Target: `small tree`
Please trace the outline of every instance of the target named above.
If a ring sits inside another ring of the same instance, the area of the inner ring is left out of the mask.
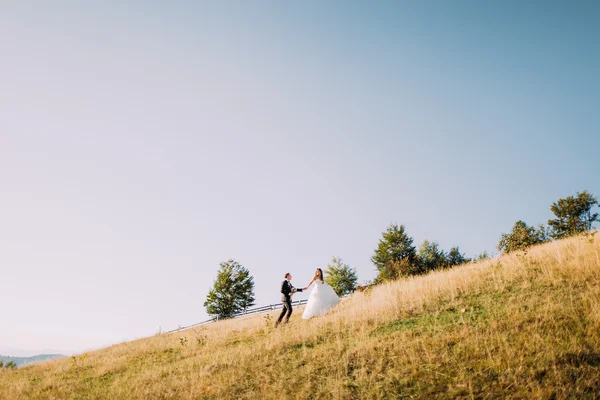
[[[375,281],[378,283],[389,280],[397,279],[403,276],[417,274],[422,272],[417,259],[416,249],[413,245],[413,239],[406,234],[404,225],[393,224],[388,227],[387,231],[383,233],[375,253],[371,259],[378,271],[378,275]]]
[[[524,250],[532,246],[543,243],[547,240],[545,228],[541,225],[537,229],[531,226],[529,226],[524,222],[519,220],[515,224],[511,232],[507,234],[502,234],[497,247],[500,252],[505,253],[509,253],[515,251]]]
[[[424,240],[421,245],[419,249],[418,254],[419,260],[423,270],[426,272],[442,268],[446,265],[446,255],[444,251],[439,248],[439,244],[436,242],[429,242],[428,240]]]
[[[553,239],[559,239],[590,231],[594,222],[599,221],[599,213],[592,213],[593,206],[598,204],[598,199],[586,191],[584,191],[574,196],[569,196],[559,200],[551,205],[551,211],[555,214],[556,218],[548,221]]]
[[[255,304],[254,285],[254,281],[248,270],[236,261],[232,259],[226,262],[221,263],[217,276],[204,304],[209,315],[220,318],[231,318],[236,314],[247,309]]]
[[[343,264],[341,259],[334,256],[332,260],[329,264],[325,272],[325,282],[330,285],[339,296],[343,296],[354,291],[356,289],[358,278],[357,273],[355,268],[352,268],[346,264]]]
[[[474,261],[482,261],[490,258],[490,256],[487,251],[484,251],[482,252],[476,256],[475,255]]]
[[[461,253],[459,248],[457,245],[456,247],[452,247],[448,253],[446,255],[446,264],[450,267],[459,265],[470,262],[471,260],[470,258],[466,257],[464,253]]]

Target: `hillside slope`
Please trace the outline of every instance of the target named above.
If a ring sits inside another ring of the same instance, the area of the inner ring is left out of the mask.
[[[195,399],[250,398],[255,399],[306,398],[359,399],[410,398],[600,398],[600,235],[549,243],[532,249],[527,254],[516,254],[376,287],[369,293],[359,293],[341,304],[329,315],[303,322],[298,311],[289,326],[274,330],[269,317],[224,321],[193,331],[172,335],[158,335],[147,339],[116,345],[76,359],[60,360],[0,373],[0,399]]]

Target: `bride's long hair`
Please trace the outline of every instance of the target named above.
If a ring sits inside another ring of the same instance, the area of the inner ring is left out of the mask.
[[[317,268],[314,277],[320,279],[323,283],[324,279],[323,272],[321,268]]]

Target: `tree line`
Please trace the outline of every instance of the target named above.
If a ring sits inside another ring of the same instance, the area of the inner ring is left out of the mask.
[[[521,220],[516,221],[510,233],[502,234],[497,247],[501,253],[509,253],[515,251],[524,250],[531,246],[539,244],[555,239],[560,239],[576,235],[590,231],[593,227],[593,223],[599,220],[599,214],[592,212],[593,207],[598,204],[598,199],[585,190],[573,196],[562,198],[551,204],[550,209],[555,216],[555,218],[548,220],[548,227],[541,224],[536,227],[530,226]]]
[[[404,225],[391,224],[383,234],[372,260],[378,272],[375,284],[408,276],[424,274],[434,270],[448,268],[471,261],[475,261],[489,257],[486,251],[472,260],[461,253],[458,246],[445,253],[436,242],[423,241],[417,250],[413,244],[413,239],[407,234]],[[528,226],[524,221],[517,221],[510,233],[501,235],[497,248],[502,254],[520,250],[555,239],[561,239],[590,231],[594,223],[599,220],[599,214],[592,211],[593,207],[598,205],[598,200],[586,190],[573,196],[562,198],[551,204],[550,209],[555,218],[548,220],[548,226],[540,225],[536,227]]]
[[[484,251],[473,258],[467,257],[456,245],[445,252],[436,241],[425,240],[416,248],[413,238],[409,236],[404,225],[391,224],[382,235],[371,259],[377,271],[377,275],[373,283],[377,284],[410,276],[421,275],[434,271],[488,258],[488,253]],[[546,225],[530,226],[521,220],[517,221],[510,233],[501,235],[497,248],[502,254],[524,250],[531,246],[539,244],[555,239],[560,239],[591,231],[595,222],[599,221],[599,214],[592,211],[593,207],[598,205],[598,199],[586,191],[562,198],[551,204],[550,209],[554,216]],[[208,314],[216,318],[229,318],[255,305],[254,280],[249,270],[233,259],[220,264],[216,278],[208,294],[204,305]],[[334,257],[325,270],[325,281],[341,296],[354,292],[357,287],[358,277],[356,269],[346,264],[338,257]]]

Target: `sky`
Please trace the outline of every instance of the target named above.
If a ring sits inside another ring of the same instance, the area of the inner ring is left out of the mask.
[[[283,273],[292,272],[295,286],[307,285],[317,267],[325,268],[334,255],[357,270],[361,282],[376,277],[370,257],[389,223],[404,224],[417,245],[425,239],[436,241],[445,249],[458,245],[468,256],[494,250],[500,236],[520,218],[530,224],[547,223],[550,203],[584,189],[600,196],[597,159],[600,146],[600,24],[600,2],[530,1],[364,1],[72,2],[4,2],[0,7],[0,272],[2,279],[0,349],[78,352],[145,336],[207,319],[203,304],[220,263],[234,257],[254,275],[257,306],[277,302]]]

